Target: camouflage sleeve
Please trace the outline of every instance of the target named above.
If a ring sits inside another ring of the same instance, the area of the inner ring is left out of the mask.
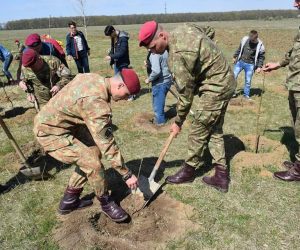
[[[21,80],[25,82],[26,84],[28,89],[27,90],[28,93],[34,93],[34,85],[32,81],[36,76],[35,75],[32,71],[28,69],[23,66],[22,66],[21,70],[22,74],[21,73],[22,77]]]
[[[70,69],[67,68],[64,64],[60,64],[57,71],[56,72],[56,73],[60,79],[56,84],[57,85],[58,85],[61,90],[65,85],[67,85],[69,83],[72,78]]]
[[[111,110],[107,102],[102,99],[98,97],[87,97],[83,98],[78,101],[79,108],[79,112],[86,124],[96,144],[100,150],[102,155],[110,162],[112,167],[122,175],[127,174],[129,169],[125,166],[123,158],[114,138],[112,131]]]
[[[193,71],[198,61],[199,57],[199,51],[195,48],[193,51],[192,46],[187,50],[179,50],[172,53],[171,58],[170,68],[173,74],[175,85],[179,94],[177,105],[177,116],[175,122],[180,126],[182,125],[186,118],[189,112],[192,105],[194,96],[195,88],[196,87],[194,73]]]
[[[291,52],[292,54],[292,49],[291,49],[285,54],[285,58],[282,59],[279,63],[281,67],[285,67],[289,64],[290,60]]]

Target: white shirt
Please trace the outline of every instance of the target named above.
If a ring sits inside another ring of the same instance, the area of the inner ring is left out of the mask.
[[[75,36],[74,37],[77,47],[78,51],[82,51],[83,50],[83,46],[82,39],[80,36],[77,35]]]

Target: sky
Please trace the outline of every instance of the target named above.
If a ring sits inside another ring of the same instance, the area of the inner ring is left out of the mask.
[[[192,12],[214,12],[231,11],[261,9],[292,9],[293,0],[253,0],[249,1],[245,0],[83,0],[86,2],[85,7],[86,15],[116,15],[137,14],[160,13],[165,13],[165,2],[167,7],[167,13]],[[54,16],[52,17],[67,16],[76,16],[80,15],[78,0],[0,0],[1,8],[0,23],[15,20]]]

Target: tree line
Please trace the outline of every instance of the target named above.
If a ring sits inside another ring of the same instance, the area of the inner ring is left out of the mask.
[[[88,26],[104,26],[109,24],[114,25],[140,24],[151,19],[161,23],[195,22],[216,21],[254,20],[269,20],[298,17],[298,11],[294,10],[254,10],[250,11],[217,12],[205,13],[186,13],[164,14],[148,14],[130,15],[108,16],[86,16]],[[26,19],[11,21],[9,21],[2,26],[1,29],[11,30],[34,29],[41,29],[49,27],[49,18],[36,18],[34,19]],[[83,25],[83,19],[80,15],[75,17],[51,17],[51,28],[59,28],[66,27],[68,22],[72,20],[78,23],[78,27]]]

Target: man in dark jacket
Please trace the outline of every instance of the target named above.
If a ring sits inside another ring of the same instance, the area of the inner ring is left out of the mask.
[[[90,54],[90,49],[88,45],[87,41],[83,33],[82,32],[77,30],[76,22],[72,21],[68,24],[70,31],[66,37],[66,48],[68,59],[69,60],[74,59],[76,63],[77,67],[79,73],[90,73],[88,57]]]
[[[250,100],[250,93],[252,77],[254,72],[260,73],[264,62],[265,56],[265,48],[262,41],[258,37],[258,31],[252,30],[249,35],[242,38],[240,45],[236,52],[235,52],[233,57],[233,61],[235,65],[234,70],[235,79],[237,79],[239,74],[243,69],[245,72],[244,97],[248,100]]]
[[[114,65],[114,69],[115,73],[116,74],[122,70],[124,68],[128,68],[129,64],[130,64],[129,53],[129,49],[128,45],[129,35],[127,32],[116,30],[112,25],[111,27],[110,25],[106,27],[104,32],[107,37],[108,35],[111,39],[111,49],[109,55],[104,58],[108,61],[110,61],[110,65]]]

